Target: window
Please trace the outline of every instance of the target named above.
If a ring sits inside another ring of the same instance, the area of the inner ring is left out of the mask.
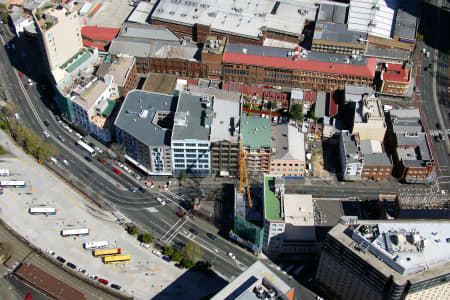
[[[186,143],[186,146],[189,147],[195,147],[198,145],[194,143]]]
[[[182,149],[173,149],[174,152],[184,152],[184,150]]]
[[[208,144],[198,144],[198,147],[208,147]]]
[[[173,143],[173,146],[184,146],[184,144],[182,143]]]
[[[175,154],[174,157],[184,157],[184,154]]]

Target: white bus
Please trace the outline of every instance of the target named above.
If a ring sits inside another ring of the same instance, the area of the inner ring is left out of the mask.
[[[63,230],[62,229],[61,234],[63,237],[72,236],[88,236],[89,234],[89,229],[85,228],[80,228],[82,229],[71,229]]]
[[[107,241],[97,241],[95,242],[90,242],[84,243],[84,248],[87,250],[92,250],[96,249],[107,248],[109,246],[109,242]]]
[[[95,154],[95,150],[90,146],[81,140],[78,140],[76,143],[77,145],[87,152],[92,156],[96,155]]]
[[[29,213],[34,215],[38,214],[51,215],[56,215],[56,208],[48,207],[34,207],[29,209]]]
[[[0,187],[9,187],[24,188],[26,185],[25,181],[0,181]]]

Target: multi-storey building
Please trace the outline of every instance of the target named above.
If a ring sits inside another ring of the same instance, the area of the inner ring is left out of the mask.
[[[393,155],[395,167],[395,175],[408,183],[427,183],[434,182],[436,178],[435,162],[433,158],[428,138],[422,125],[420,117],[420,113],[418,109],[394,109],[390,111],[389,134],[389,147]]]
[[[135,90],[128,93],[125,99],[114,123],[116,130],[117,143],[124,145],[127,160],[134,164],[149,175],[172,175],[172,164],[171,137],[174,115],[177,103],[177,97],[170,95]]]
[[[381,73],[381,83],[380,92],[384,94],[388,94],[398,96],[406,96],[410,88],[412,78],[411,77],[411,66],[404,64],[384,64]]]
[[[317,23],[315,27],[312,43],[312,50],[315,51],[339,54],[356,55],[364,55],[367,49],[367,33],[363,33],[355,31],[348,30],[346,24],[321,23]]]
[[[61,6],[50,5],[44,1],[43,4],[33,13],[41,32],[41,36],[47,57],[49,66],[51,71],[59,67],[75,57],[83,46],[81,35],[81,22],[78,13],[77,7],[70,8]]]
[[[235,176],[239,174],[239,135],[240,113],[241,112],[240,105],[241,94],[212,88],[203,88],[191,86],[189,91],[193,94],[202,96],[206,95],[210,97],[213,107],[213,113],[210,137],[211,147],[211,175],[229,176],[230,175]]]
[[[211,159],[210,155],[211,147],[210,137],[211,131],[211,125],[213,121],[213,115],[214,97],[207,95],[195,95],[188,92],[182,92],[179,97],[174,119],[174,123],[171,140],[172,153],[173,171],[175,176],[182,176],[185,174],[189,176],[209,176],[211,169]]]
[[[272,126],[272,154],[270,170],[270,174],[292,177],[303,177],[305,172],[305,167],[306,163],[305,158],[304,134],[300,132],[295,126],[289,125],[279,125],[277,126]]]
[[[260,175],[263,173],[270,171],[270,162],[272,153],[271,148],[271,120],[265,118],[251,117],[241,118],[240,133],[247,165],[247,171],[250,173]]]
[[[387,129],[386,123],[384,117],[384,111],[382,107],[381,101],[374,99],[366,99],[355,104],[355,109],[353,127],[352,133],[359,136],[360,140],[370,139],[377,140],[382,143]]]
[[[447,299],[450,294],[449,275],[450,263],[450,245],[448,241],[449,223],[445,221],[371,221],[359,220],[355,217],[342,217],[340,222],[333,229],[329,231],[323,247],[316,275],[316,284],[326,297],[332,299],[365,299],[370,300],[395,299]]]
[[[81,84],[74,88],[71,93],[71,102],[76,122],[84,128],[86,132],[95,136],[100,140],[105,143],[111,142],[112,136],[112,127],[108,119],[116,104],[116,102],[111,99],[111,89],[110,85],[94,77],[92,80],[85,85]]]
[[[234,81],[264,85],[276,85],[288,87],[318,90],[328,90],[343,89],[345,84],[372,86],[376,68],[376,58],[350,57],[346,55],[341,55],[307,51],[299,47],[288,49],[229,43],[226,47],[223,57],[223,81]]]
[[[135,89],[137,86],[137,77],[136,62],[135,58],[127,55],[121,55],[120,57],[116,57],[109,61],[104,61],[99,67],[97,71],[97,75],[104,81],[111,84],[113,92],[115,97],[120,98],[125,97],[129,91]]]
[[[363,163],[357,139],[349,131],[343,130],[340,136],[339,149],[341,168],[343,179],[347,181],[360,180],[363,167]]]
[[[284,180],[280,177],[264,176],[264,177],[264,200],[263,211],[264,225],[263,248],[265,253],[272,256],[280,255],[288,253],[292,254],[307,253],[313,253],[315,250],[315,239],[316,241],[314,214],[312,195],[294,194],[285,194]]]
[[[391,159],[387,153],[383,152],[381,143],[377,140],[360,140],[360,150],[363,157],[363,169],[361,175],[362,179],[377,181],[389,179],[391,177],[393,166]]]
[[[152,14],[151,19],[152,24],[167,26],[180,36],[187,36],[200,43],[204,43],[208,35],[216,35],[222,37],[226,37],[233,42],[262,45],[275,43],[281,45],[296,45],[303,40],[303,27],[314,21],[317,9],[314,5],[292,1],[282,0],[275,2],[271,0],[239,0],[233,1],[207,0],[188,1],[174,0],[161,0],[157,5]]]
[[[280,300],[291,300],[295,299],[294,292],[297,293],[288,283],[284,281],[261,261],[257,260],[251,266],[232,281],[211,298],[211,300],[236,299],[261,299],[265,296]],[[300,291],[297,295],[301,295]],[[307,295],[310,295],[309,290]]]

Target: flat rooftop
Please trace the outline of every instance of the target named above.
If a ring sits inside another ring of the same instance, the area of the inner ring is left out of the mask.
[[[274,177],[268,176],[264,176],[264,204],[265,218],[271,221],[284,221],[284,219],[281,215],[281,202],[279,198],[275,195],[274,190],[274,185],[275,181]]]
[[[283,33],[295,36],[300,36],[306,21],[314,21],[317,9],[314,5],[291,0],[237,0],[233,1],[213,0],[197,0],[193,1],[175,0],[161,0],[151,16],[152,20],[163,21],[192,27],[196,24],[203,24],[211,26],[212,31],[231,34],[257,40],[263,32],[262,28],[272,31]]]
[[[198,95],[205,95],[214,96],[213,105],[213,117],[210,140],[213,142],[224,141],[224,140],[236,143],[239,137],[239,132],[235,129],[239,127],[240,117],[240,102],[241,94],[239,93],[229,91],[210,88],[203,88],[196,86],[190,86],[190,93]]]
[[[242,118],[240,132],[242,140],[243,145],[251,148],[252,149],[257,149],[271,147],[271,122],[268,118],[250,117],[245,117],[247,118]]]
[[[255,288],[259,286],[263,288],[263,291],[267,291],[271,289],[276,291],[275,299],[286,300],[293,299],[294,289],[279,277],[261,261],[257,260],[247,269],[211,298],[211,300],[237,299],[244,300],[256,300],[260,299],[255,292]]]
[[[100,66],[97,73],[98,76],[104,77],[108,75],[112,76],[114,83],[120,86],[124,86],[126,80],[130,70],[134,64],[135,58],[131,56],[122,55],[111,62],[103,62]]]
[[[93,26],[99,26],[116,28],[120,28],[122,24],[127,18],[130,14],[134,7],[130,6],[127,1],[104,1],[102,2],[95,2],[96,4],[91,6],[87,14],[82,18],[86,25]]]
[[[448,273],[450,266],[450,223],[446,221],[372,221],[361,220],[358,224],[349,226],[339,223],[330,231],[331,235],[352,250],[355,254],[368,263],[387,277],[393,276],[395,283],[404,285],[404,281],[408,280],[414,283]]]
[[[174,120],[174,123],[172,135],[172,140],[184,140],[188,139],[209,141],[213,114],[213,110],[205,104],[205,100],[204,96],[196,95],[185,92],[181,92],[179,98]],[[212,98],[208,98],[210,102]]]
[[[234,43],[228,43],[226,47],[223,59],[224,63],[235,63],[292,69],[338,74],[342,74],[359,76],[374,77],[376,69],[376,58],[357,57],[353,58],[348,55],[335,54],[318,52],[308,51],[299,47],[292,49],[259,46]],[[296,51],[304,53],[304,55],[295,55]]]
[[[279,159],[292,160],[296,160],[305,161],[304,136],[295,126],[289,125],[280,125],[272,127],[272,149],[275,148],[276,150],[275,154],[272,155],[272,160]]]
[[[285,222],[291,224],[295,226],[314,226],[314,208],[313,204],[312,195],[302,194],[284,194],[284,202]]]
[[[319,40],[332,41],[344,43],[351,43],[365,46],[367,38],[367,33],[363,33],[361,32],[348,30],[346,24],[321,23],[317,23],[315,28],[313,38],[313,40]]]
[[[127,22],[122,25],[119,35],[120,37],[137,38],[155,40],[167,41],[171,41],[175,42],[179,41],[179,37],[166,27],[161,26],[157,25],[147,24],[139,24]],[[140,2],[139,5],[144,4],[148,4],[148,2]]]
[[[162,127],[157,119],[160,114],[166,114],[169,119],[170,117],[169,113],[174,113],[177,103],[177,97],[170,95],[134,90],[128,93],[125,99],[114,123],[115,126],[133,136],[146,145],[153,146],[170,146],[171,128]]]
[[[75,102],[85,109],[88,110],[92,107],[102,94],[109,86],[109,85],[104,82],[100,80],[96,80],[86,88],[78,91],[74,90],[79,93],[79,97],[75,96],[71,97],[71,100]]]

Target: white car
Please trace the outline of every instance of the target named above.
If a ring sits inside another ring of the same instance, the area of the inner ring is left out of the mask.
[[[43,135],[47,138],[51,137],[50,136],[50,135],[47,131],[43,131]]]
[[[52,256],[55,255],[55,252],[49,249],[45,249],[45,252],[50,255]]]
[[[157,200],[163,207],[166,203],[165,201],[158,197]]]
[[[77,138],[81,139],[82,137],[82,135],[76,132],[75,134],[77,137]]]
[[[68,166],[69,166],[69,162],[65,159],[62,160],[65,165]]]
[[[236,259],[235,255],[231,252],[228,252],[227,255],[234,260],[235,259]]]
[[[169,189],[168,185],[164,185],[163,188],[163,190],[167,191]]]

